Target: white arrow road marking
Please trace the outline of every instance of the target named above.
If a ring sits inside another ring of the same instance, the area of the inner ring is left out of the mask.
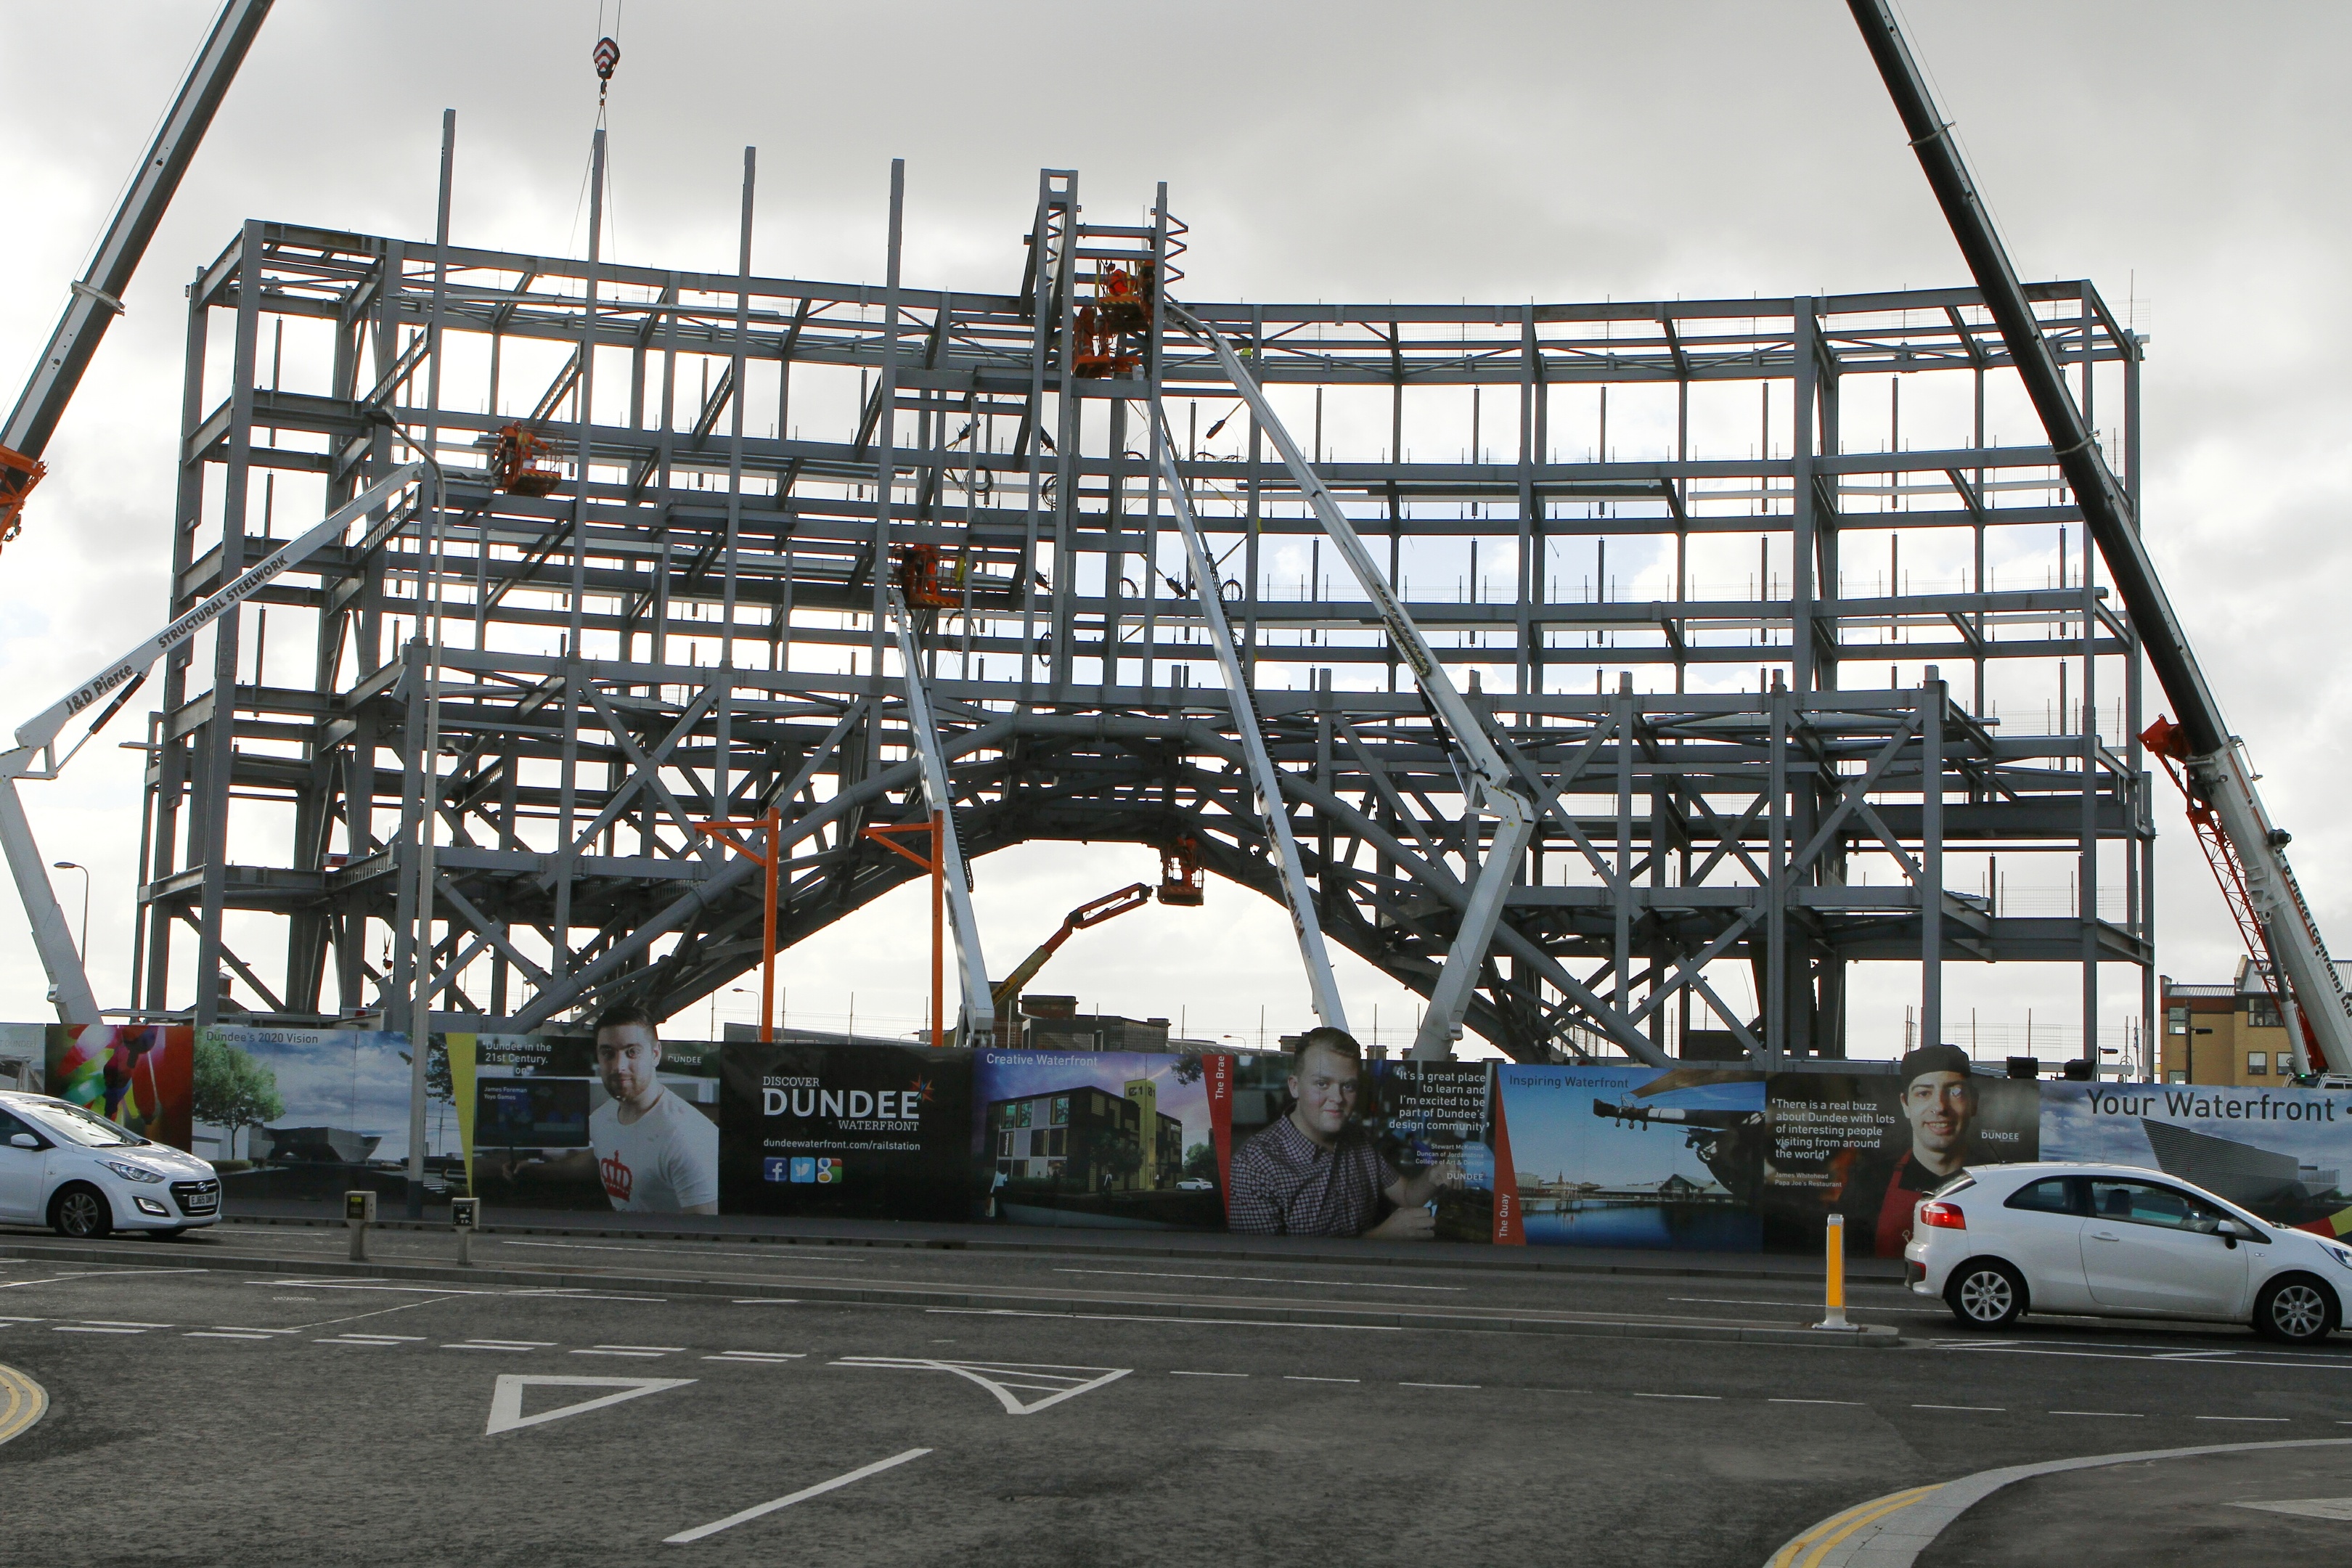
[[[987,1388],[1002,1404],[1010,1415],[1025,1415],[1100,1387],[1127,1375],[1130,1370],[1025,1363],[982,1363],[919,1358],[864,1356],[845,1358],[828,1364],[890,1370],[938,1371],[950,1373]],[[1025,1402],[1021,1394],[1042,1393],[1048,1396]]]
[[[2237,1507],[2327,1520],[2352,1521],[2352,1498],[2287,1500],[2269,1501],[2242,1501],[2232,1504]]]
[[[561,1419],[695,1382],[692,1378],[634,1378],[503,1374],[498,1377],[485,1435],[489,1436]],[[523,1389],[532,1385],[614,1389],[612,1393],[527,1416],[521,1414]]]
[[[688,1543],[850,1484],[866,1478],[927,1455],[934,1450],[918,1447],[876,1462],[779,1499],[740,1511],[726,1518],[665,1538],[665,1543]]]

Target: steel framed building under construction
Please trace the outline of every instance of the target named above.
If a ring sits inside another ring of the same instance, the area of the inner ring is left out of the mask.
[[[2040,435],[1973,288],[1726,300],[1418,306],[1193,303],[1166,196],[1121,226],[1085,221],[1073,172],[1045,171],[1017,287],[948,293],[902,284],[897,178],[884,282],[831,285],[751,275],[750,160],[738,268],[698,274],[549,258],[251,222],[191,286],[172,609],[183,610],[418,448],[446,473],[353,546],[314,555],[170,662],[152,730],[133,1006],[211,1019],[228,1004],[295,1020],[373,1015],[405,1026],[421,972],[436,1026],[526,1030],[626,995],[672,1014],[761,962],[761,879],[694,825],[782,811],[778,942],[793,943],[919,872],[859,830],[927,817],[919,729],[932,733],[966,857],[1035,837],[1192,845],[1212,871],[1309,910],[1322,932],[1424,994],[1434,989],[1496,830],[1450,732],[1261,419],[1192,321],[1228,338],[1475,710],[1537,818],[1476,973],[1466,1025],[1520,1060],[1622,1052],[1652,1061],[1729,1043],[1759,1059],[1845,1055],[1849,964],[1917,965],[1923,1032],[1938,1031],[1948,962],[2079,965],[2085,1050],[2098,1038],[2099,963],[2137,964],[2143,1020],[2154,1014],[2150,811],[2137,653],[2047,444],[2002,444],[1988,421]],[[2042,328],[2137,495],[2139,342],[2086,282],[2032,287]],[[1292,889],[1220,668],[1216,623],[1229,623],[1304,880]],[[1214,561],[1212,615],[1179,523],[1187,510]]]

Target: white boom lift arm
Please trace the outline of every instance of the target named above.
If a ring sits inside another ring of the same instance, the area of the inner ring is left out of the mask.
[[[0,842],[22,900],[61,1022],[76,1025],[99,1024],[101,1016],[17,792],[17,781],[54,779],[142,685],[151,666],[323,547],[338,540],[352,522],[382,507],[426,473],[426,464],[419,461],[404,465],[120,657],[15,731],[15,748],[0,754]],[[110,695],[112,700],[78,740],[60,754],[58,741],[70,721]],[[395,531],[406,518],[395,508],[361,544],[362,552]]]
[[[916,746],[927,803],[940,816],[941,876],[957,954],[961,996],[961,1040],[969,1046],[992,1043],[995,1013],[952,805],[951,782],[936,725],[908,609],[897,587],[888,591],[908,707],[908,722]]]
[[[1201,537],[1188,489],[1175,459],[1176,445],[1162,412],[1154,410],[1160,423],[1161,470],[1170,489],[1204,626],[1216,651],[1261,821],[1274,851],[1284,894],[1308,979],[1314,1011],[1320,1026],[1345,1030],[1348,1026],[1312,890],[1307,882],[1277,772],[1267,752],[1252,694],[1225,616],[1216,568]]]
[[[1420,688],[1465,757],[1477,781],[1470,805],[1498,819],[1491,842],[1476,875],[1450,952],[1432,992],[1411,1056],[1417,1060],[1450,1058],[1507,898],[1536,826],[1536,814],[1478,717],[1460,694],[1320,478],[1271,406],[1257,381],[1221,333],[1171,301],[1166,307],[1177,321],[1205,342],[1275,447],[1344,561],[1372,604]],[[1200,585],[1203,596],[1218,591],[1213,578]]]

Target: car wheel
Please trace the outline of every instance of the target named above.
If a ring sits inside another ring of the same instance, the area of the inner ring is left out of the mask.
[[[53,1200],[50,1208],[50,1225],[60,1236],[74,1239],[97,1239],[105,1237],[111,1229],[111,1209],[104,1194],[92,1185],[78,1183],[63,1186]]]
[[[2021,1276],[2008,1264],[1990,1259],[1969,1262],[1955,1270],[1947,1286],[1946,1300],[1956,1318],[1965,1327],[1988,1331],[2007,1328],[2027,1309],[2027,1287]]]
[[[2269,1281],[2257,1295],[2252,1327],[2265,1337],[2285,1344],[2305,1345],[2319,1342],[2335,1326],[2336,1302],[2324,1285],[2307,1276],[2291,1275]]]

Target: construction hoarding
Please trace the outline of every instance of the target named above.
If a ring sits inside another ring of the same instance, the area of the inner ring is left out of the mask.
[[[2038,1082],[1927,1066],[1906,1076],[1872,1064],[1769,1074],[1739,1067],[1372,1061],[1353,1086],[1348,1121],[1329,1144],[1298,1132],[1293,1058],[1272,1054],[931,1050],[914,1047],[667,1041],[634,1060],[611,1059],[584,1037],[450,1034],[432,1037],[425,1062],[427,1195],[471,1193],[497,1208],[758,1215],[1355,1237],[1383,1222],[1402,1183],[1423,1194],[1434,1238],[1512,1245],[1721,1251],[1815,1249],[1829,1215],[1842,1215],[1855,1254],[1899,1254],[1916,1198],[1966,1165],[2042,1158],[2137,1164],[2210,1189],[2273,1223],[2352,1235],[2352,1096],[2314,1089]],[[397,1193],[407,1176],[413,1065],[404,1035],[345,1029],[36,1026],[49,1091],[220,1164],[227,1201],[329,1199],[354,1185]],[[1332,1184],[1265,1223],[1267,1173]],[[1234,1219],[1237,1186],[1252,1223]]]

